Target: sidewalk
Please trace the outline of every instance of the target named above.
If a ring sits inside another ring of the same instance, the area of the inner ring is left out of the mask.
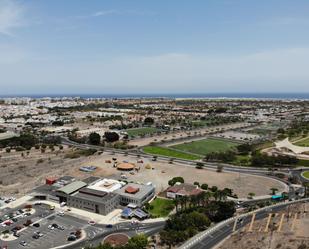
[[[94,221],[99,224],[114,224],[119,222],[119,218],[122,211],[121,209],[116,209],[108,214],[109,215],[103,215],[94,213],[79,209],[66,206],[62,207],[61,208],[59,203],[57,203],[45,200],[40,202],[46,204],[50,205],[55,206],[56,211],[62,211],[72,216],[86,220],[90,220]],[[67,211],[67,209],[69,209],[72,211]]]

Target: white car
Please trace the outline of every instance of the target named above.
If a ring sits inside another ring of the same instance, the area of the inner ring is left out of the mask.
[[[48,229],[53,230],[55,229],[54,226],[50,225],[49,224]]]
[[[64,212],[63,211],[59,211],[58,214],[60,216],[64,216]]]

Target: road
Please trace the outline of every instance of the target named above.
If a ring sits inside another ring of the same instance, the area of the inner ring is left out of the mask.
[[[124,223],[120,223],[116,225],[112,228],[108,228],[107,229],[105,225],[97,225],[93,226],[95,227],[101,231],[95,234],[91,237],[87,237],[87,239],[76,243],[73,245],[68,245],[63,247],[63,248],[68,249],[81,249],[87,246],[97,246],[102,242],[104,238],[111,234],[116,233],[122,233],[126,234],[131,237],[139,233],[144,233],[149,236],[153,235],[160,231],[164,228],[165,222],[142,223],[132,224],[128,222]]]
[[[199,241],[196,241],[196,243],[192,243],[190,246],[188,241],[182,247],[181,245],[180,249],[209,249],[213,248],[213,247],[233,233],[234,220],[232,220],[226,224],[218,229],[216,229],[209,233]],[[269,214],[269,213],[273,213],[278,212],[283,209],[292,204],[288,202],[288,203],[278,206],[270,207],[256,212],[255,220],[258,220],[266,218]],[[247,225],[251,221],[252,215],[251,215],[244,218],[243,217],[243,221],[238,223],[236,227],[236,231],[243,227]],[[308,198],[302,201],[307,202],[309,202]]]
[[[103,150],[107,152],[118,154],[126,154],[132,156],[142,156],[146,158],[152,159],[154,155],[147,154],[141,151],[131,150],[122,150],[110,148],[107,148],[99,146],[86,144],[80,144],[70,140],[66,137],[62,137],[62,144],[77,147],[75,148],[86,149],[90,149]],[[268,174],[269,172],[268,168],[243,167],[239,166],[233,166],[228,164],[216,163],[205,163],[204,166],[206,168],[216,170],[218,165],[222,165],[223,166],[225,171],[244,173],[251,174]],[[191,160],[181,159],[174,158],[174,162],[178,162],[188,166],[196,167],[196,161]],[[171,157],[162,156],[158,155],[157,160],[169,161]],[[285,174],[289,173],[290,169],[285,169],[280,171],[280,173],[285,173]]]

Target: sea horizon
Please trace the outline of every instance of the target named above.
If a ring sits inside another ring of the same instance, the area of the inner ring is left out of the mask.
[[[53,98],[64,98],[66,97],[71,98],[78,97],[86,99],[91,98],[161,98],[159,97],[166,98],[210,98],[243,99],[292,99],[309,100],[309,93],[274,93],[270,92],[260,93],[225,93],[178,93],[173,94],[169,93],[152,93],[154,94],[147,93],[113,94],[114,93],[98,94],[73,94],[36,94],[0,94],[0,98],[32,98],[36,99],[48,97]]]

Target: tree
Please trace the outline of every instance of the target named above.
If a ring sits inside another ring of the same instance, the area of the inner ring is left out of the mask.
[[[286,131],[282,128],[279,128],[277,131],[277,133],[282,134],[286,133],[284,132]]]
[[[202,169],[204,167],[204,163],[200,162],[197,162],[196,165],[197,170],[198,169]]]
[[[206,190],[208,189],[208,184],[204,183],[201,185],[201,189]]]
[[[148,245],[148,241],[146,235],[142,234],[139,234],[129,239],[128,245],[125,247],[132,249],[130,248],[139,249],[146,249],[147,245]]]
[[[144,124],[147,125],[153,125],[154,123],[154,119],[150,117],[146,117],[144,121]]]
[[[184,181],[183,177],[176,177],[172,178],[172,179],[168,181],[168,185],[170,186],[174,186],[177,182],[182,183],[184,183]]]
[[[279,189],[272,187],[274,188],[270,188],[270,189],[272,193],[272,195],[275,195],[278,190]]]
[[[114,132],[105,132],[104,136],[106,141],[109,142],[114,142],[119,140],[119,136],[118,133]]]
[[[89,143],[93,145],[99,145],[101,140],[101,136],[97,133],[94,132],[90,134],[89,137]]]
[[[250,144],[246,143],[245,144],[241,144],[237,146],[237,151],[238,149],[239,154],[244,155],[248,155],[249,153],[250,151],[251,153],[252,147]]]
[[[215,192],[219,189],[218,188],[217,186],[213,186],[209,189],[213,192]]]

